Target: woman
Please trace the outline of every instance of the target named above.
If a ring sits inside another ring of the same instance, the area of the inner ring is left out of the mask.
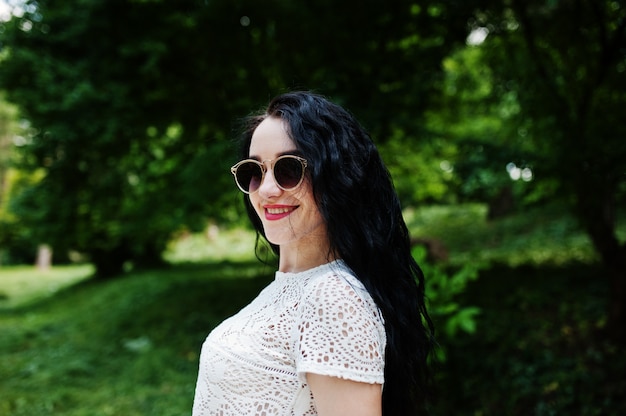
[[[203,344],[193,415],[373,415],[415,415],[425,408],[429,378],[427,359],[433,345],[433,328],[425,307],[423,275],[411,256],[408,233],[390,176],[368,134],[348,112],[320,96],[305,92],[294,92],[275,97],[262,115],[251,118],[244,133],[242,160],[231,168],[237,185],[243,193],[247,212],[258,233],[268,241],[280,261],[275,279],[253,302],[214,329]]]

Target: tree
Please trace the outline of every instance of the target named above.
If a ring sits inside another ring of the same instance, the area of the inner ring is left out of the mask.
[[[0,85],[37,130],[30,145],[24,147],[24,168],[43,169],[44,178],[28,191],[16,197],[21,219],[30,225],[38,242],[52,245],[57,253],[70,248],[89,254],[100,276],[116,275],[127,264],[156,264],[171,233],[182,227],[200,227],[208,215],[220,219],[236,217],[238,200],[226,171],[234,155],[230,143],[233,121],[287,88],[308,88],[334,97],[363,119],[379,140],[389,137],[393,125],[404,131],[416,131],[430,96],[437,90],[441,59],[451,47],[465,38],[466,22],[474,8],[472,1],[427,1],[416,4],[407,0],[385,1],[379,0],[339,2],[327,0],[300,4],[284,0],[265,2],[220,0],[208,2],[194,1],[77,0],[73,2],[40,1],[26,1],[25,13],[3,24],[0,40],[6,54],[0,66]]]
[[[519,138],[527,133],[516,122],[520,112],[519,104],[514,93],[499,90],[492,69],[485,64],[483,50],[470,43],[444,58],[443,65],[445,71],[442,92],[427,112],[427,126],[433,133],[454,149],[444,164],[453,175],[452,191],[458,201],[464,202],[468,201],[487,202],[489,219],[509,214],[514,210],[524,205],[529,198],[529,182],[532,178],[532,171],[527,164],[539,157]],[[525,169],[525,180],[514,182],[506,170]]]
[[[17,122],[16,112],[14,108],[6,103],[3,96],[0,95],[0,206],[2,206],[6,191],[7,175],[10,166],[11,158],[13,151],[13,135],[15,130],[14,126]]]
[[[626,206],[626,124],[623,120],[623,112],[626,105],[626,8],[621,2],[606,0],[578,0],[531,1],[509,0],[501,7],[492,7],[477,14],[474,26],[488,31],[489,35],[482,47],[498,88],[505,93],[514,93],[521,109],[517,124],[529,133],[520,139],[531,143],[535,154],[544,156],[533,170],[538,178],[549,178],[559,185],[553,196],[569,202],[573,212],[583,225],[608,272],[610,290],[607,330],[613,339],[626,344],[626,244],[616,235],[616,222],[619,210]]]
[[[180,45],[169,39],[178,30],[184,38],[192,25],[184,19],[184,11],[164,10],[166,6],[148,7],[148,3],[84,1],[77,6],[68,4],[54,8],[43,1],[22,16],[7,23],[4,42],[8,47],[8,54],[3,63],[1,76],[10,98],[18,104],[37,130],[31,145],[24,147],[24,168],[45,170],[45,176],[34,188],[17,197],[20,215],[35,230],[34,235],[41,243],[49,243],[59,251],[72,248],[89,254],[100,275],[107,276],[119,273],[125,263],[157,264],[170,233],[206,211],[197,200],[188,197],[190,185],[197,194],[204,177],[209,177],[214,168],[224,167],[218,145],[210,155],[201,145],[213,132],[196,118],[185,117],[184,108],[193,103],[193,83],[199,74],[181,74],[189,77],[187,86],[172,82],[179,64],[184,68],[195,68],[178,55]],[[206,185],[206,195],[211,198],[211,187]]]

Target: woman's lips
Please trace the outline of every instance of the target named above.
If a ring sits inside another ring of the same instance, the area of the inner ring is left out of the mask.
[[[297,208],[297,206],[281,205],[265,205],[264,208],[265,214],[265,218],[270,221],[278,220],[288,216]]]

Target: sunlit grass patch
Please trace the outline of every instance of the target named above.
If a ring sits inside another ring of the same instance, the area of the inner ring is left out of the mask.
[[[450,206],[430,206],[407,212],[406,216],[409,228],[414,236],[437,239],[446,247],[449,255],[449,263],[453,265],[461,265],[469,263],[488,265],[496,263],[514,266],[523,264],[544,265],[562,265],[574,262],[591,263],[597,261],[597,256],[587,235],[569,213],[561,211],[553,207],[543,207],[489,221],[487,217],[487,207],[483,204],[465,204]]]
[[[66,287],[70,286],[90,277],[94,270],[92,266],[87,264],[82,265],[56,266],[46,270],[40,270],[33,266],[6,266],[0,267],[0,309],[12,308],[47,297]]]
[[[205,233],[195,233],[185,234],[178,237],[171,241],[164,255],[165,259],[170,263],[193,262],[210,262],[226,260],[235,261],[245,261],[254,259],[255,235],[253,231],[241,228],[231,229],[226,229],[214,225],[208,227]]]

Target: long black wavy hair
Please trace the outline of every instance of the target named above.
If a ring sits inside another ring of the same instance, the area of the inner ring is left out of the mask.
[[[427,360],[434,347],[434,329],[424,302],[424,275],[411,255],[409,234],[401,212],[401,207],[389,173],[368,133],[349,112],[319,95],[308,92],[290,92],[274,98],[262,114],[249,117],[246,121],[242,138],[242,159],[247,158],[254,129],[267,117],[280,117],[288,126],[288,133],[303,157],[308,161],[307,172],[317,204],[328,230],[331,253],[345,262],[364,285],[380,309],[384,318],[387,341],[385,356],[385,383],[383,391],[383,415],[387,416],[424,414],[431,395],[431,374]],[[257,232],[257,246],[264,234],[261,221],[251,205],[248,196],[244,195],[246,210]],[[279,247],[270,244],[274,252],[279,256]]]

